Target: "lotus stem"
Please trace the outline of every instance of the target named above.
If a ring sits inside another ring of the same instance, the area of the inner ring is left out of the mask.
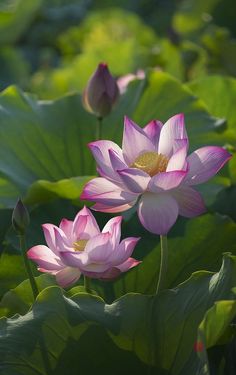
[[[159,292],[165,288],[166,277],[168,262],[168,251],[167,240],[167,236],[160,235],[161,253],[160,269],[159,274],[158,282],[156,292],[156,294],[161,293]]]
[[[102,117],[98,117],[97,119],[96,130],[96,140],[101,140],[102,134],[102,119],[103,121]]]
[[[26,244],[25,235],[23,234],[19,234],[19,241],[20,245],[21,253],[23,257],[25,268],[28,275],[34,299],[35,300],[39,292],[38,289],[37,285],[34,278],[30,263],[27,257],[26,252]]]

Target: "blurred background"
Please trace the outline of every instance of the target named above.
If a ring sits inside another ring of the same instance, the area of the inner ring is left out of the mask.
[[[41,99],[50,99],[57,98],[69,92],[81,92],[90,76],[100,61],[107,62],[112,73],[117,77],[151,67],[165,71],[184,82],[208,75],[217,74],[236,76],[236,25],[235,18],[236,4],[234,0],[86,0],[0,0],[0,91],[12,84],[16,84],[24,90],[34,93]]]

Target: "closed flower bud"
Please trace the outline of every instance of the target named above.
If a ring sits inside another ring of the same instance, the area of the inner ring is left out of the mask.
[[[24,234],[30,222],[29,214],[28,211],[22,202],[21,199],[19,199],[13,211],[12,218],[12,225],[15,231],[19,234]]]
[[[95,72],[91,77],[83,94],[83,103],[86,110],[93,113],[98,117],[103,118],[109,114],[119,95],[119,90],[115,79],[110,73],[107,64],[100,63],[97,68]]]

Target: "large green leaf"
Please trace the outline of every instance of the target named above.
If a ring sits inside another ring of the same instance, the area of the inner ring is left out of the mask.
[[[235,154],[236,148],[236,116],[234,108],[235,104],[234,100],[236,93],[236,79],[228,77],[216,76],[211,76],[188,83],[188,87],[206,103],[208,109],[213,115],[221,117],[228,119],[227,120],[228,127],[226,133],[225,131],[222,138],[222,142],[227,143],[232,145],[231,151]],[[234,183],[236,183],[236,175],[235,171],[236,165],[235,156],[230,163],[229,166],[231,174],[231,178]]]
[[[227,359],[227,348],[229,351],[230,345],[226,348],[224,344],[229,343],[235,335],[235,327],[233,320],[236,315],[236,299],[228,300],[217,301],[206,313],[198,329],[198,338],[196,342],[195,348],[200,360],[202,361],[202,368],[198,375],[207,373],[211,374],[211,370],[220,374],[224,372],[228,374],[230,368],[230,374],[235,374],[235,365],[232,360],[229,360],[229,356]],[[208,349],[209,359],[207,355],[207,348]]]
[[[10,3],[6,0],[2,0],[0,8],[0,43],[2,44],[11,43],[17,41],[30,24],[36,13],[42,4],[42,0],[33,0],[35,1],[27,0],[15,0]]]
[[[236,255],[236,224],[228,218],[218,215],[210,215],[208,214],[191,220],[179,219],[177,223],[170,232],[168,238],[168,271],[166,277],[166,287],[174,287],[188,278],[195,271],[206,268],[212,271],[216,271],[219,267],[221,261],[222,253],[230,250]],[[160,263],[160,245],[158,237],[149,233],[143,229],[136,217],[134,217],[123,226],[123,235],[126,236],[130,235],[141,236],[141,239],[133,256],[144,261],[140,265],[124,275],[112,284],[107,285],[100,282],[98,289],[100,293],[105,291],[105,298],[111,301],[128,292],[154,293],[156,288]]]
[[[131,351],[144,362],[153,366],[159,374],[181,375],[200,374],[202,363],[194,349],[197,338],[197,329],[207,310],[213,306],[214,302],[222,299],[227,300],[234,298],[231,288],[236,284],[236,258],[226,255],[220,272],[215,274],[204,271],[194,273],[191,278],[174,289],[161,292],[157,297],[137,294],[128,294],[115,301],[112,305],[105,305],[104,301],[98,297],[81,293],[75,295],[70,299],[64,296],[59,288],[55,287],[46,288],[41,292],[32,308],[26,315],[0,319],[0,339],[1,369],[5,375],[19,374],[30,375],[46,373],[42,359],[42,353],[52,370],[56,370],[56,374],[64,374],[65,368],[62,363],[68,363],[68,350],[73,340],[73,350],[76,355],[76,363],[72,366],[74,371],[81,369],[80,365],[86,362],[88,370],[93,368],[93,362],[88,362],[90,357],[96,361],[96,351],[101,345],[103,349],[103,359],[109,343],[103,333],[105,329],[120,349]],[[123,351],[117,350],[117,364],[125,366]],[[103,367],[107,370],[112,368],[107,354]],[[226,310],[226,321],[232,320],[232,313]],[[80,352],[80,346],[91,349],[86,352]],[[94,328],[94,323],[103,329]],[[87,360],[80,358],[85,355]]]

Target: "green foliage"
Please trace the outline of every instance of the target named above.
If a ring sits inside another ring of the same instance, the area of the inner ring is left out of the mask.
[[[27,0],[15,0],[10,2],[6,0],[2,0],[0,8],[0,44],[12,43],[18,40],[21,35],[29,26],[37,11],[41,7],[42,0],[33,0],[35,1]]]
[[[184,112],[191,150],[210,144],[224,146],[234,154],[236,149],[235,110],[236,80],[228,75],[236,76],[235,24],[232,9],[233,0],[168,1],[117,1],[17,0],[11,1],[3,0],[0,6],[0,81],[2,89],[13,83],[21,87],[11,86],[0,94],[0,317],[0,373],[7,375],[57,375],[100,372],[106,374],[133,373],[137,374],[202,375],[233,373],[235,368],[229,355],[235,351],[236,219],[235,156],[219,175],[199,188],[206,202],[209,213],[190,220],[180,218],[168,235],[169,256],[168,260],[167,289],[154,297],[160,262],[160,246],[158,238],[143,229],[134,210],[123,213],[122,236],[142,236],[133,256],[143,261],[140,265],[111,282],[92,281],[92,294],[86,294],[81,280],[72,288],[65,291],[55,286],[55,277],[40,273],[32,266],[40,293],[34,301],[19,249],[18,239],[11,229],[11,211],[20,195],[30,210],[31,221],[27,236],[27,247],[45,243],[40,225],[47,222],[58,225],[63,217],[72,219],[84,204],[79,197],[85,183],[96,175],[95,164],[87,145],[95,138],[96,118],[83,110],[80,94],[99,62],[106,61],[112,73],[117,77],[143,68],[147,78],[130,83],[125,94],[121,96],[114,110],[103,122],[102,137],[121,144],[124,114],[143,126],[153,119],[165,120],[177,113]],[[111,216],[107,214],[94,213],[101,228]],[[219,272],[222,255],[225,251],[223,264]],[[38,100],[31,92],[36,92],[42,100]],[[209,74],[221,74],[226,76],[209,76]],[[27,89],[31,94],[24,93],[21,89]]]
[[[203,271],[193,274],[191,278],[174,289],[165,291],[156,297],[137,294],[129,294],[117,300],[111,305],[106,305],[101,298],[83,293],[79,293],[68,299],[58,287],[51,287],[44,289],[39,295],[31,310],[23,316],[15,316],[9,319],[2,318],[0,322],[0,351],[2,360],[1,367],[6,375],[14,373],[23,374],[46,373],[41,356],[47,359],[47,366],[61,374],[65,371],[65,367],[56,367],[64,353],[71,344],[71,340],[85,343],[92,336],[96,347],[102,345],[106,348],[109,342],[102,332],[107,331],[115,344],[121,349],[131,351],[143,362],[159,369],[160,373],[179,374],[200,373],[201,367],[206,366],[194,349],[194,345],[197,339],[197,329],[200,323],[200,330],[204,330],[206,334],[208,345],[217,343],[220,331],[209,339],[209,328],[206,320],[213,311],[207,312],[217,300],[222,299],[230,302],[221,303],[217,310],[217,319],[223,311],[225,317],[224,324],[231,321],[235,314],[235,309],[228,309],[232,304],[233,294],[230,290],[235,283],[235,258],[226,255],[220,272],[215,274]],[[81,352],[77,351],[77,360],[75,366],[77,370],[81,369],[80,362]],[[117,350],[117,357],[124,366],[123,351]],[[92,346],[86,357],[92,356],[96,360],[96,355]],[[110,359],[107,358],[105,369],[111,369]],[[97,330],[94,324],[99,325],[103,330]],[[92,368],[93,364],[87,363],[87,369]],[[23,297],[25,299],[25,289],[22,287]],[[11,334],[6,334],[10,327]],[[18,288],[18,296],[22,292]],[[139,366],[138,360],[135,366]],[[201,323],[202,318],[206,319]]]

